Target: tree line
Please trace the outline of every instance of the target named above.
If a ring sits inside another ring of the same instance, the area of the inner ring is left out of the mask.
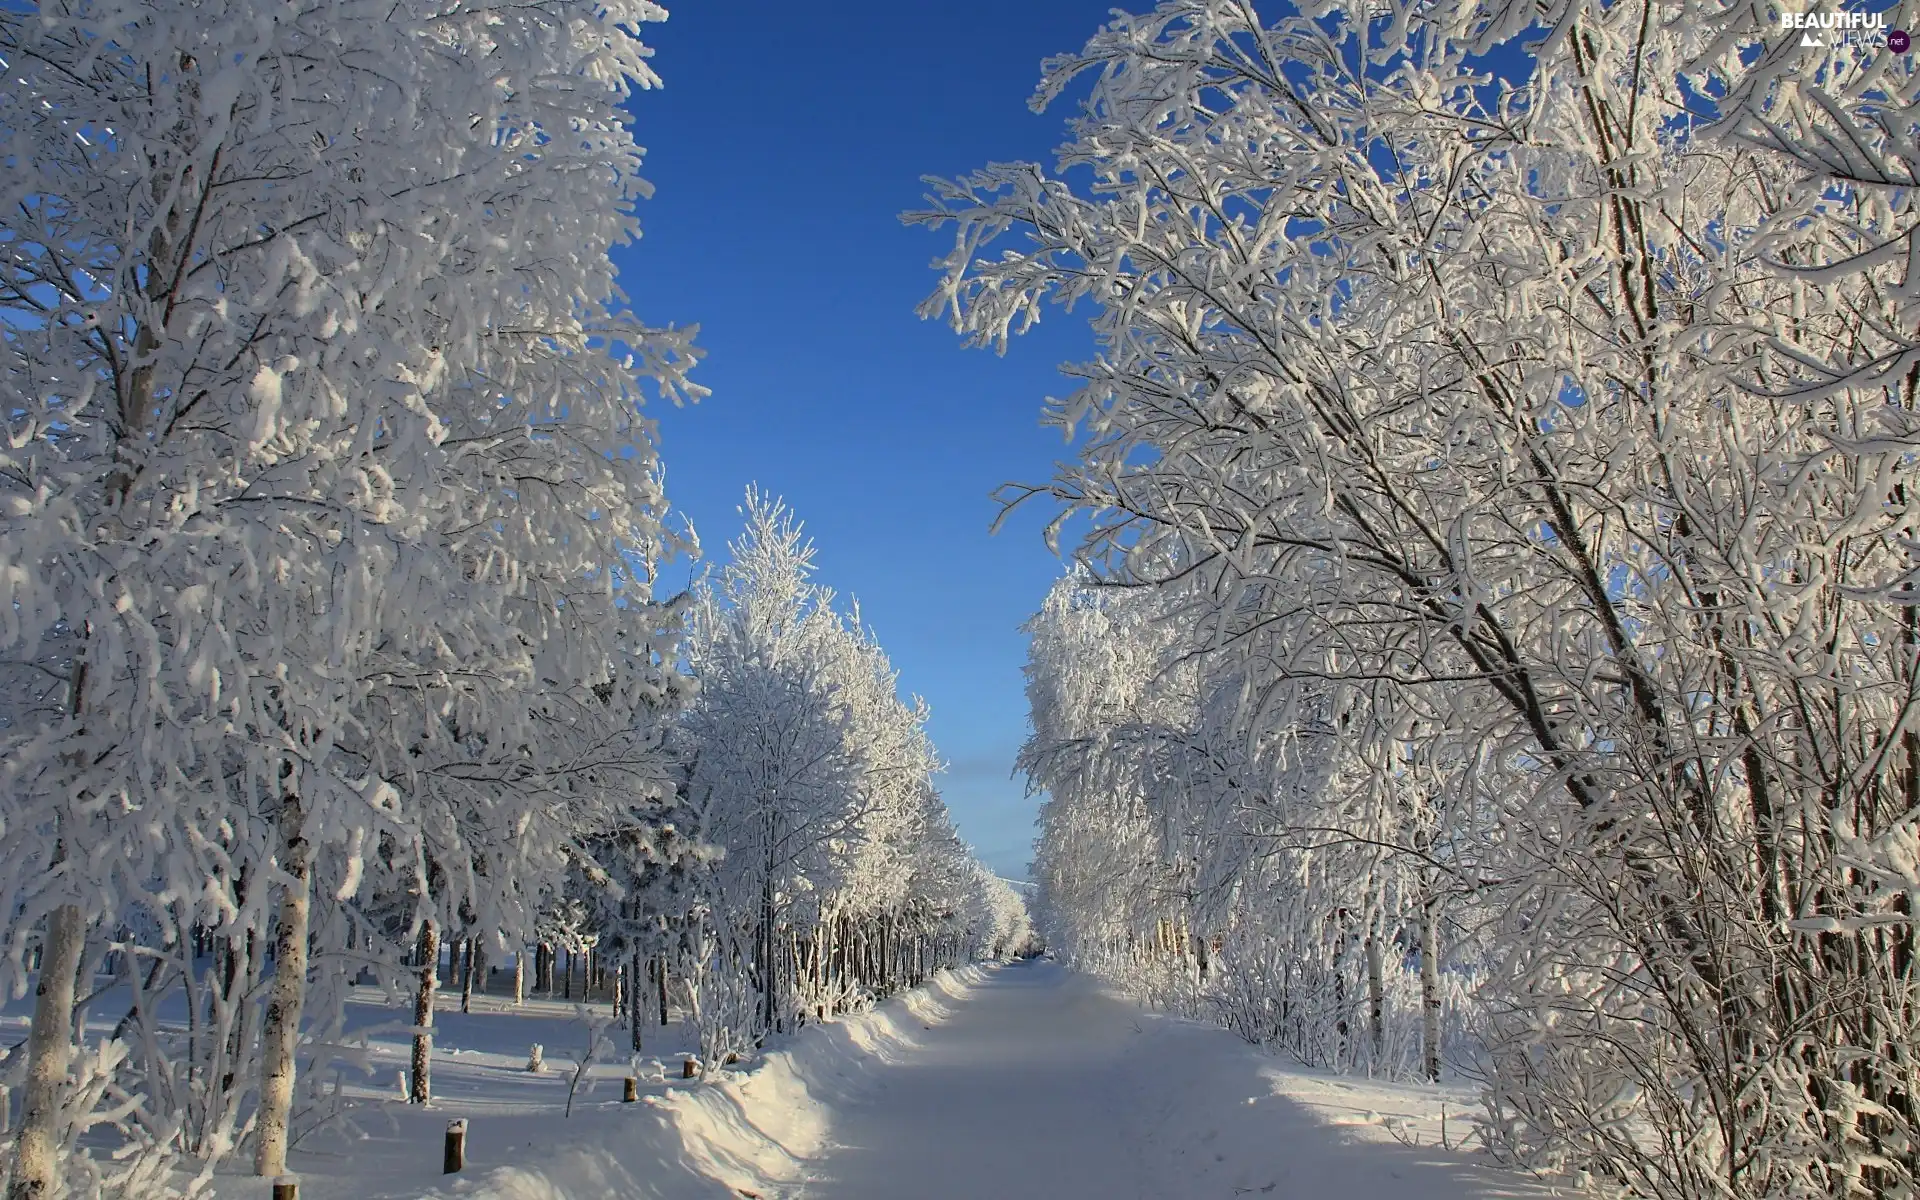
[[[1755,6],[1478,0],[1370,8],[1169,0],[1049,62],[1035,104],[1083,94],[1053,164],[1008,163],[942,182],[915,221],[956,232],[924,315],[946,317],[971,343],[1002,346],[1053,302],[1090,308],[1099,351],[1047,413],[1078,442],[1053,479],[1003,494],[1086,524],[1078,562],[1032,625],[1030,778],[1047,794],[1036,874],[1047,941],[1077,961],[1318,1062],[1436,1076],[1449,1061],[1482,1083],[1486,1143],[1517,1162],[1647,1198],[1910,1195],[1920,1183],[1914,896],[1920,811],[1920,634],[1914,594],[1920,343],[1915,332],[1913,61],[1869,36],[1808,47]]]
[[[665,12],[645,1],[313,6],[83,0],[0,10],[0,379],[7,439],[0,449],[0,868],[0,988],[34,995],[30,1037],[0,1064],[13,1128],[7,1196],[191,1194],[235,1153],[265,1176],[284,1171],[288,1144],[325,1111],[329,1068],[352,1062],[344,1015],[356,980],[415,1003],[414,1099],[430,1094],[431,1020],[445,947],[463,946],[464,979],[535,944],[593,952],[660,987],[675,973],[711,1056],[1015,939],[1018,914],[955,838],[929,778],[936,760],[870,636],[808,617],[810,642],[761,672],[758,648],[726,639],[737,597],[654,595],[654,568],[689,542],[671,523],[641,398],[695,399],[693,331],[632,318],[607,255],[638,232],[632,203],[645,192],[627,101],[657,83],[640,30]],[[758,702],[815,758],[789,786],[716,742]]]

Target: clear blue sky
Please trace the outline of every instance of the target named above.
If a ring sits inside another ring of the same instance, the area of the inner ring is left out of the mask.
[[[637,95],[631,104],[655,197],[640,207],[643,241],[615,256],[635,311],[650,322],[698,323],[707,357],[695,375],[714,395],[684,411],[654,404],[670,500],[693,521],[710,557],[739,531],[736,509],[749,481],[788,499],[817,543],[822,582],[856,598],[910,691],[932,706],[932,736],[951,768],[940,784],[963,834],[999,873],[1024,878],[1035,806],[1009,772],[1025,732],[1024,637],[1017,631],[1062,567],[1041,542],[1039,509],[990,536],[993,488],[1009,480],[1043,480],[1066,447],[1037,421],[1044,397],[1065,390],[1056,365],[1089,353],[1084,317],[1055,314],[1002,357],[963,348],[945,324],[919,321],[913,308],[937,281],[928,263],[946,248],[946,235],[900,225],[898,213],[922,206],[922,174],[957,175],[994,161],[1045,158],[1064,135],[1065,105],[1036,116],[1026,106],[1045,56],[1077,48],[1108,18],[1109,0],[981,0],[964,6],[869,0],[825,6],[743,0],[678,0],[668,22],[645,29],[666,88]]]

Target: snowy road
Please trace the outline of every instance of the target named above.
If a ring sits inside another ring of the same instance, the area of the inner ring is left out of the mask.
[[[1459,1154],[1383,1137],[1379,1122],[1398,1106],[1417,1130],[1431,1099],[1420,1091],[1286,1072],[1221,1031],[1150,1017],[1057,967],[1042,963],[1010,966],[989,974],[943,1021],[918,1033],[915,1052],[876,1069],[867,1095],[833,1113],[830,1150],[808,1164],[807,1200],[972,1200],[981,1199],[1112,1200],[1265,1196],[1279,1200],[1440,1200],[1549,1194],[1509,1175],[1480,1168]]]

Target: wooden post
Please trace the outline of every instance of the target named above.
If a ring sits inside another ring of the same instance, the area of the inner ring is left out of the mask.
[[[637,1078],[630,1076],[623,1080],[623,1102],[628,1103],[636,1102],[638,1098]]]
[[[299,1200],[299,1184],[298,1177],[293,1175],[281,1175],[274,1180],[272,1186],[272,1200]]]
[[[697,1067],[696,1060],[690,1057],[683,1060],[683,1079],[694,1079],[697,1074]]]
[[[464,1167],[464,1148],[468,1122],[464,1119],[449,1120],[445,1137],[443,1164],[443,1174],[459,1173]]]

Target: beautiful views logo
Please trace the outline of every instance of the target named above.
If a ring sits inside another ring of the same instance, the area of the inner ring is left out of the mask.
[[[1819,47],[1845,45],[1886,45],[1896,53],[1904,53],[1911,47],[1911,39],[1903,29],[1888,30],[1886,12],[1834,11],[1817,11],[1781,12],[1782,29],[1800,32],[1800,46]]]

